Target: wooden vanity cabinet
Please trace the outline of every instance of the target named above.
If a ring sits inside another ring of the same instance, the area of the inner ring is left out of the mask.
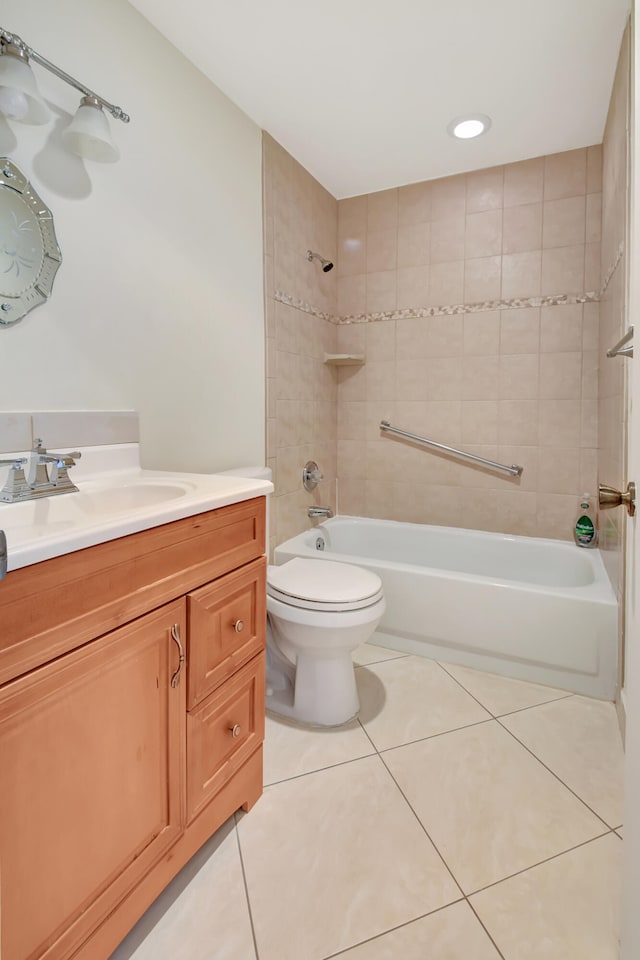
[[[248,810],[262,792],[262,742],[264,734],[264,644],[265,618],[264,499],[259,497],[12,572],[0,586],[0,676],[10,677],[0,688],[0,954],[3,960],[105,960],[148,906],[202,844],[240,805]],[[40,662],[16,676],[17,664],[33,662],[27,630],[40,652]],[[42,603],[48,603],[48,630],[35,632]],[[93,604],[87,602],[86,582],[94,584]],[[69,648],[60,649],[64,631]],[[148,607],[141,612],[141,595]]]

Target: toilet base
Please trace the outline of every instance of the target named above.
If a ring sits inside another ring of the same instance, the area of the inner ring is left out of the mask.
[[[282,716],[288,719],[318,727],[333,727],[345,724],[357,717],[359,710],[359,702],[355,680],[355,673],[350,650],[346,655],[325,660],[298,655],[294,679],[271,656],[267,674],[267,687],[266,706],[267,712]]]

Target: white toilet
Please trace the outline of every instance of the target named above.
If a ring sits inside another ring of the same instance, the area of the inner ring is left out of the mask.
[[[307,724],[321,726],[336,726],[347,722],[358,714],[359,706],[352,655],[354,649],[369,639],[380,622],[385,610],[382,582],[375,573],[353,565],[318,559],[295,558],[279,566],[269,566],[267,572],[267,711]],[[227,474],[271,480],[271,471],[264,467],[244,467],[222,472]]]
[[[267,574],[267,710],[306,724],[329,726],[343,724],[357,715],[359,706],[352,655],[354,649],[369,639],[381,620],[385,607],[381,580],[375,573],[353,565],[318,559],[295,558],[279,566],[269,566]]]

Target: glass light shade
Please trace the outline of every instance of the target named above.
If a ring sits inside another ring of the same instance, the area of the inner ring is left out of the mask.
[[[120,159],[120,152],[112,141],[108,121],[100,106],[83,100],[68,128],[62,134],[62,139],[66,147],[72,152],[86,159],[102,162],[114,162]]]
[[[460,139],[470,139],[475,138],[487,132],[491,126],[491,119],[485,115],[477,114],[454,119],[447,127],[448,133],[455,138]]]
[[[30,124],[44,124],[50,119],[51,114],[48,108],[40,96],[34,75],[27,60],[6,52],[0,58],[0,109],[8,118]]]

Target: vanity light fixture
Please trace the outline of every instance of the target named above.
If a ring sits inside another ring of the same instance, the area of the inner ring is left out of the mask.
[[[491,126],[491,118],[482,114],[475,114],[456,118],[449,123],[447,127],[447,132],[455,138],[462,139],[470,139],[478,137],[488,131]]]
[[[62,135],[63,141],[70,151],[86,159],[112,163],[120,158],[119,150],[112,141],[108,123],[103,111],[107,111],[116,119],[128,123],[131,119],[121,108],[110,103],[39,54],[18,36],[0,27],[0,111],[9,119],[31,124],[47,123],[51,115],[38,90],[36,80],[29,61],[37,63],[83,94],[77,113],[69,127]]]

